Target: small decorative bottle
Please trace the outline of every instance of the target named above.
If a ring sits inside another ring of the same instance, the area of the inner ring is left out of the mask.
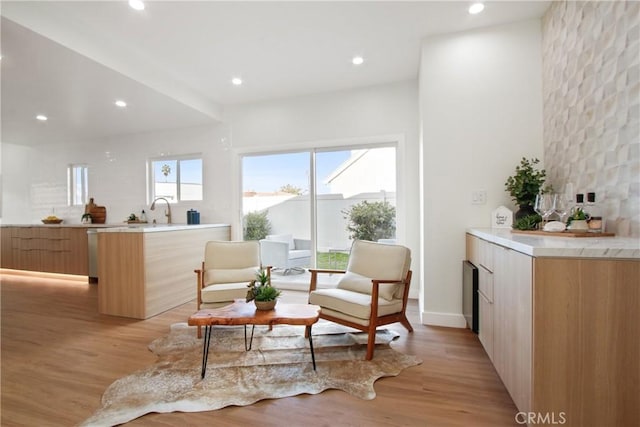
[[[147,222],[147,218],[144,208],[141,212],[140,218],[140,222]]]
[[[588,223],[589,227],[589,232],[599,233],[604,231],[603,228],[603,219],[600,207],[596,203],[596,196],[595,192],[588,192],[587,195],[587,208],[590,215],[590,218]]]

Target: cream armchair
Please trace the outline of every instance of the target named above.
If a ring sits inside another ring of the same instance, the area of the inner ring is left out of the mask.
[[[258,241],[210,241],[206,243],[204,259],[201,269],[194,270],[197,275],[197,309],[216,308],[233,303],[235,299],[246,298],[248,284],[255,279],[257,271],[261,268],[260,247]],[[199,326],[198,331],[198,337],[201,337],[201,331]],[[266,267],[268,275],[270,275],[270,267]]]
[[[309,303],[321,306],[321,318],[368,332],[368,340],[366,360],[371,360],[374,353],[376,327],[383,325],[399,322],[410,332],[414,331],[406,316],[406,309],[412,272],[410,268],[411,259],[410,250],[404,246],[370,242],[357,240],[353,243],[348,265],[346,271],[310,269],[311,275]],[[336,288],[317,290],[317,276],[321,273],[344,273]]]
[[[293,238],[291,234],[282,234],[280,235],[269,235],[264,239],[260,240],[260,246],[261,258],[264,264],[271,266],[275,269],[282,269],[285,275],[292,271],[303,271],[303,268],[309,266],[311,261],[311,240]]]

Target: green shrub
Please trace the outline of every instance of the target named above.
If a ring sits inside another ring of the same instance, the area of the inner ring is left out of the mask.
[[[537,214],[531,214],[517,219],[513,225],[513,228],[519,230],[534,230],[538,228],[538,225],[542,220],[541,216]]]
[[[258,240],[263,239],[271,232],[271,225],[269,219],[267,218],[268,210],[259,212],[257,211],[247,213],[244,217],[243,223],[244,227],[244,240]]]
[[[362,240],[377,241],[378,239],[391,238],[395,237],[395,220],[396,212],[395,207],[386,201],[380,202],[372,202],[364,201],[350,207],[350,208],[342,211],[344,218],[349,221],[346,229],[349,233],[350,240]]]

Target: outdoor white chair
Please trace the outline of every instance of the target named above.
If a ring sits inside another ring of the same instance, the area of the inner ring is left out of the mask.
[[[236,299],[242,299],[246,298],[249,283],[256,279],[256,273],[261,269],[260,246],[257,241],[210,241],[206,243],[204,259],[201,269],[194,270],[197,275],[197,310],[208,308],[216,308],[231,304]],[[270,267],[265,267],[269,276],[270,276]],[[201,337],[201,331],[199,326],[198,331],[198,337]]]
[[[274,269],[282,269],[284,275],[288,274],[292,271],[303,272],[305,267],[309,267],[311,260],[311,241],[306,239],[296,239],[290,234],[280,234],[278,235],[267,235],[265,239],[260,240],[260,246],[261,258],[264,265],[270,266]]]
[[[309,303],[321,306],[320,318],[328,320],[367,332],[368,338],[366,360],[371,360],[374,352],[376,327],[383,325],[399,322],[410,332],[414,331],[406,316],[406,309],[412,272],[410,268],[411,258],[410,250],[404,246],[357,240],[352,245],[347,271],[310,269],[311,277]],[[336,288],[326,289],[316,289],[318,273],[344,273]]]

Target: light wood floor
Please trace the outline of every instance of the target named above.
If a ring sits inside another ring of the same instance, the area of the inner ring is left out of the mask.
[[[1,274],[1,426],[71,426],[80,423],[99,407],[102,392],[115,380],[152,363],[155,358],[146,347],[151,341],[166,334],[172,323],[183,322],[196,310],[193,302],[144,321],[105,316],[97,314],[97,287],[82,281],[9,274],[5,270]],[[402,335],[393,345],[397,350],[419,356],[424,361],[421,365],[407,369],[398,376],[377,380],[375,387],[378,396],[372,401],[360,400],[340,391],[330,390],[320,394],[262,401],[248,407],[230,407],[215,411],[195,413],[150,414],[133,421],[128,425],[161,426],[242,426],[251,425],[274,426],[499,426],[516,425],[514,418],[517,410],[474,334],[467,330],[423,326],[418,323],[417,304],[413,301],[409,317],[416,331],[410,335],[399,325],[390,326]],[[285,299],[299,300],[305,297],[290,291],[285,293]]]

